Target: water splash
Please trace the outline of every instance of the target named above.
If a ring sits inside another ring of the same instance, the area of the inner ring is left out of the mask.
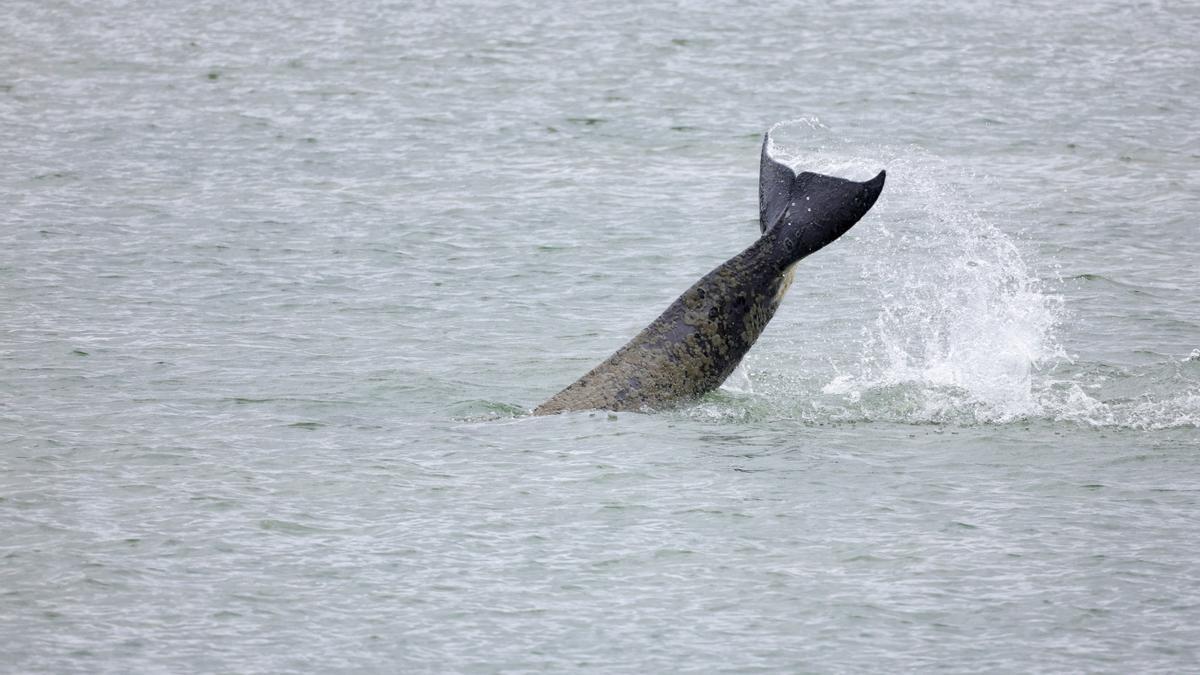
[[[977,210],[971,188],[980,178],[916,147],[893,147],[842,137],[816,117],[804,117],[772,126],[769,150],[773,157],[796,168],[856,179],[870,178],[881,165],[888,169],[888,185],[881,200],[888,214],[858,236],[861,291],[876,310],[846,362],[831,363],[835,372],[824,377],[771,381],[754,372],[756,388],[767,397],[779,392],[792,408],[787,414],[805,421],[890,421],[906,423],[992,424],[1037,419],[1091,426],[1149,430],[1200,427],[1200,350],[1139,371],[1118,371],[1067,356],[1058,333],[1070,316],[1056,288],[1063,282],[1054,274],[1044,275],[1027,261],[1020,240],[1009,234],[1020,229],[1020,223],[999,222]]]
[[[865,181],[885,166],[889,182],[880,201],[887,216],[873,218],[870,227],[856,231],[850,263],[860,269],[852,296],[862,298],[866,323],[855,341],[830,358],[827,370],[788,369],[778,357],[761,370],[745,364],[717,391],[678,412],[690,418],[723,424],[782,418],[815,425],[882,421],[906,424],[1001,424],[1036,421],[1133,430],[1189,429],[1200,426],[1200,349],[1139,369],[1123,369],[1067,355],[1059,335],[1071,316],[1059,291],[1065,282],[1053,271],[1053,261],[1029,263],[1023,242],[1012,233],[1022,224],[987,214],[986,202],[975,196],[981,178],[919,148],[878,145],[841,137],[813,116],[774,125],[768,150],[774,158],[796,168]]]
[[[1066,357],[1054,333],[1063,313],[1062,302],[1031,269],[1013,239],[969,207],[972,202],[952,180],[963,172],[917,148],[871,147],[840,139],[816,118],[801,118],[772,128],[782,138],[800,130],[799,146],[773,138],[771,154],[787,163],[803,157],[803,169],[851,177],[871,173],[879,165],[887,166],[889,179],[885,195],[888,218],[877,220],[861,242],[868,250],[862,257],[860,277],[879,312],[864,329],[858,359],[822,387],[822,393],[837,397],[866,417],[900,417],[911,422],[931,422],[968,419],[978,422],[1002,422],[1043,413],[1034,380],[1036,370]]]
[[[1173,359],[1134,368],[1121,368],[1093,363],[1073,364],[1046,378],[1046,383],[1039,393],[1041,405],[1049,418],[1094,427],[1156,431],[1171,429],[1200,428],[1200,360],[1188,356],[1181,360]]]

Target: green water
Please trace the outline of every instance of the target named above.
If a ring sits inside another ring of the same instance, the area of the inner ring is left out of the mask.
[[[1199,11],[1170,3],[945,7],[932,3],[857,3],[792,9],[776,4],[321,3],[130,5],[10,2],[0,32],[0,670],[11,672],[1184,672],[1196,669],[1200,599],[1197,452],[1200,448],[1200,261],[1195,250],[1200,162]],[[526,412],[620,347],[697,278],[755,239],[758,141],[777,122],[775,150],[801,168],[862,179],[886,168],[889,182],[875,209],[842,239],[803,262],[782,309],[725,389],[661,414],[578,413],[534,419]]]

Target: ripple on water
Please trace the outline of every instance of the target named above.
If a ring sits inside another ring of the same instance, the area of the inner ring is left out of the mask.
[[[6,2],[0,93],[0,438],[0,623],[6,668],[21,672],[560,671],[650,672],[923,670],[1189,672],[1200,640],[1196,458],[1200,388],[1195,240],[1197,15],[1189,3],[829,4],[809,13],[739,4],[510,4],[501,12],[436,3],[333,3],[142,3],[135,12],[102,3]],[[887,168],[890,183],[871,215],[810,260],[738,378],[702,400],[659,414],[527,416],[527,411],[619,347],[701,275],[755,239],[757,143],[769,123],[805,112],[820,116],[777,128],[776,148],[808,169],[859,177]]]

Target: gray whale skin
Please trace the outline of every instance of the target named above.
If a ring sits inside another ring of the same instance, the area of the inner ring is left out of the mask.
[[[808,172],[797,173],[770,157],[768,133],[763,140],[760,162],[760,236],[754,243],[698,280],[645,329],[598,366],[533,410],[534,416],[578,410],[651,411],[696,398],[720,386],[750,349],[772,317],[793,278],[795,263],[837,239],[864,216],[876,201],[884,185],[885,171],[868,181],[859,182]]]

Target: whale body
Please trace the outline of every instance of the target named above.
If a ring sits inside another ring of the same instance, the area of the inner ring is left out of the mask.
[[[698,280],[646,328],[601,364],[533,410],[535,416],[575,410],[650,411],[695,398],[720,386],[755,342],[775,312],[793,278],[795,263],[839,238],[868,212],[882,191],[886,174],[882,171],[870,181],[859,182],[808,172],[797,173],[769,156],[770,137],[764,134],[760,159],[760,237],[754,243]]]

